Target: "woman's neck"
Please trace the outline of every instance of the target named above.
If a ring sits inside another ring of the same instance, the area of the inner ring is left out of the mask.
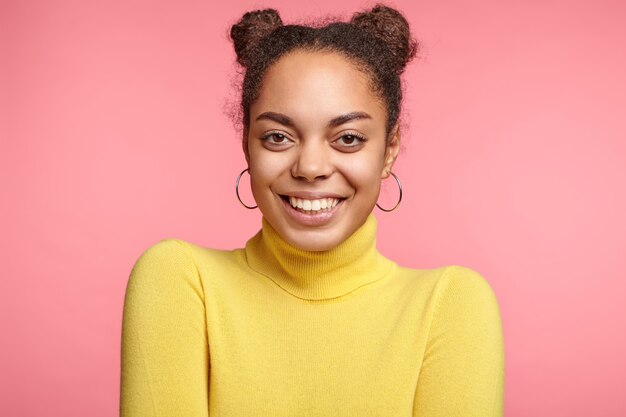
[[[268,277],[286,291],[299,298],[310,300],[320,300],[340,297],[379,279],[387,273],[394,263],[383,256],[376,250],[376,238],[377,220],[371,213],[364,223],[351,236],[334,248],[324,251],[307,251],[296,247],[286,242],[266,220],[262,218],[262,229],[246,243],[245,251],[249,266],[254,270]]]

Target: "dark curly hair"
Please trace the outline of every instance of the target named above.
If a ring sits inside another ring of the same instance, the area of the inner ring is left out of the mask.
[[[276,9],[255,10],[245,13],[239,21],[230,28],[230,39],[233,41],[238,63],[244,71],[244,77],[242,82],[240,107],[234,117],[243,122],[244,143],[250,126],[250,105],[257,99],[264,74],[271,65],[284,55],[296,49],[313,52],[336,52],[346,57],[355,63],[355,67],[367,75],[373,92],[383,101],[387,110],[386,135],[389,140],[391,131],[399,118],[402,96],[402,87],[400,77],[406,65],[417,54],[419,43],[411,37],[408,22],[399,11],[382,4],[376,4],[371,10],[355,13],[349,22],[332,21],[320,26],[284,25]]]

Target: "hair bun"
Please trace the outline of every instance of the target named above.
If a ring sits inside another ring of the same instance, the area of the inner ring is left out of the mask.
[[[402,73],[405,67],[417,53],[418,49],[418,42],[411,38],[408,22],[400,12],[382,4],[376,4],[370,11],[358,12],[353,15],[350,23],[366,31],[385,42],[389,48],[393,56],[398,73]]]
[[[269,34],[278,27],[284,25],[277,10],[273,9],[264,9],[252,11],[245,13],[239,21],[231,27],[230,34],[230,38],[233,40],[238,63],[247,68],[250,52],[261,39]]]

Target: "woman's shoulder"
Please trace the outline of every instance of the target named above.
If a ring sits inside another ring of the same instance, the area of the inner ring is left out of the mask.
[[[140,256],[140,260],[144,259],[148,262],[155,262],[175,264],[193,264],[196,269],[212,269],[222,266],[232,266],[241,264],[245,262],[244,248],[226,249],[216,248],[210,247],[184,239],[176,238],[164,238],[148,247]]]
[[[462,298],[464,302],[485,303],[492,307],[497,307],[497,301],[495,291],[486,277],[476,269],[458,264],[452,264],[443,266],[424,269],[420,269],[398,266],[399,275],[407,286],[419,288],[419,293],[426,292],[436,299],[438,304],[453,303],[459,304]]]
[[[495,293],[487,278],[481,273],[470,267],[459,265],[450,265],[445,268],[441,284],[445,286],[448,293],[464,295],[473,295],[491,301],[495,301]]]
[[[141,252],[136,261],[133,269],[159,265],[183,262],[187,261],[189,257],[189,250],[186,242],[179,239],[169,238],[164,238],[148,246]]]
[[[487,279],[478,271],[470,267],[454,264],[437,267],[420,269],[403,266],[398,265],[398,269],[402,275],[413,281],[429,281],[439,287],[446,288],[451,287],[473,291],[492,291],[492,288]]]
[[[171,301],[175,294],[187,294],[187,292],[197,295],[200,300],[204,298],[198,270],[192,254],[184,240],[167,238],[153,243],[141,252],[134,264],[129,275],[126,292],[127,303],[134,305],[144,304],[157,305],[164,305]]]
[[[441,316],[457,317],[464,316],[468,321],[473,317],[475,321],[486,320],[499,325],[500,317],[499,303],[495,291],[486,277],[475,269],[460,265],[450,265],[445,267],[438,284],[437,299],[437,314]]]
[[[231,268],[242,263],[241,249],[227,250],[206,247],[187,240],[176,238],[164,238],[147,246],[138,256],[131,270],[128,282],[128,286],[132,288],[159,288],[164,290],[173,286],[187,285],[200,290],[207,276],[214,275],[209,273]]]
[[[443,271],[441,279],[443,285],[450,287],[458,287],[468,291],[493,291],[491,286],[486,277],[475,269],[461,265],[454,264],[443,267]]]

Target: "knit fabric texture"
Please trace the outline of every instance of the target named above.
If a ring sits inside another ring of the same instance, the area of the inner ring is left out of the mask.
[[[504,348],[499,305],[491,286],[481,274],[465,266],[453,265],[430,269],[404,268],[382,255],[376,248],[376,218],[371,214],[360,228],[336,248],[316,253],[291,246],[263,218],[261,229],[241,248],[230,250],[209,249],[180,239],[164,239],[147,248],[134,264],[126,287],[122,329],[120,417],[212,416],[225,417],[349,416],[360,417],[499,417],[503,416]]]

